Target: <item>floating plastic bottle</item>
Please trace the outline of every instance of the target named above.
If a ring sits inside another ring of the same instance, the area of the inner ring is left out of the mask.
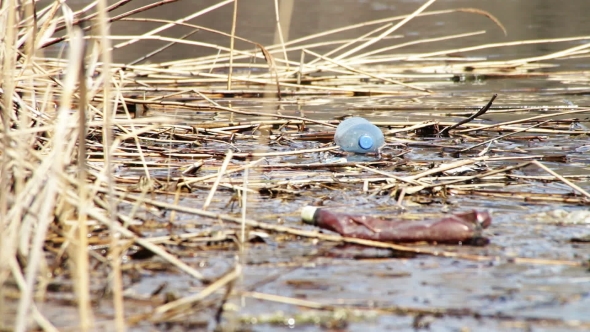
[[[369,240],[389,242],[411,242],[424,241],[444,243],[461,243],[473,241],[474,244],[486,244],[488,240],[481,237],[482,230],[490,225],[492,221],[490,215],[484,211],[476,211],[447,215],[437,219],[421,220],[406,220],[384,219],[363,215],[357,215],[331,211],[321,208],[306,206],[301,210],[301,218],[306,223],[336,232],[344,236]]]
[[[380,147],[384,144],[384,137],[382,131],[377,127],[364,118],[358,117],[351,117],[341,122],[336,130],[334,138],[335,143],[340,146],[341,149],[348,152],[362,153],[373,152],[377,152]]]

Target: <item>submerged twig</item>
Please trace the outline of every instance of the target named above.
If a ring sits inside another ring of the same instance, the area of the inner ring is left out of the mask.
[[[439,132],[439,135],[447,131],[449,131],[461,125],[472,121],[478,117],[484,114],[489,110],[497,96],[497,94],[494,94],[488,103],[485,105],[477,112],[466,119],[462,120],[459,122],[451,126],[445,128]]]

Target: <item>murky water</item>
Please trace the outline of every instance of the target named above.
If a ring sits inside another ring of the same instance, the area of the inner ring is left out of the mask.
[[[546,264],[513,264],[510,257],[540,258],[550,260],[582,261],[590,258],[590,244],[569,241],[590,234],[590,221],[576,225],[542,223],[524,216],[555,209],[584,210],[588,207],[544,202],[535,203],[503,198],[459,195],[431,205],[410,204],[405,208],[412,213],[436,214],[444,210],[486,209],[493,212],[493,225],[485,232],[492,242],[486,247],[442,246],[444,250],[500,257],[499,261],[483,262],[425,256],[410,258],[388,258],[389,252],[370,252],[362,259],[347,257],[347,249],[289,238],[286,242],[272,237],[247,249],[245,273],[235,288],[322,303],[377,310],[379,315],[348,320],[339,330],[417,330],[423,325],[413,316],[398,314],[404,308],[434,310],[423,317],[430,331],[542,331],[587,330],[590,322],[590,274],[586,268]],[[361,115],[375,122],[438,120],[456,122],[486,103],[495,92],[499,95],[491,111],[474,123],[494,123],[544,114],[558,108],[590,105],[587,54],[570,59],[545,61],[557,67],[535,70],[530,73],[565,72],[561,76],[512,78],[474,77],[455,68],[447,69],[456,79],[442,79],[425,86],[435,92],[428,96],[403,96],[349,97],[301,97],[281,105],[280,112],[286,115],[301,115],[318,120],[334,120],[349,114]],[[398,31],[399,40],[436,37],[486,29],[485,35],[409,47],[398,51],[409,54],[437,50],[450,50],[471,45],[531,39],[588,36],[586,40],[489,49],[460,53],[465,56],[493,59],[511,59],[542,55],[590,42],[590,26],[587,22],[590,1],[506,0],[440,0],[428,10],[474,7],[489,11],[507,27],[507,36],[492,22],[481,16],[459,13],[417,18]],[[319,202],[330,208],[383,215],[400,215],[395,199],[385,195],[369,195],[362,192],[362,183],[335,188],[329,187],[293,188],[299,195],[274,198],[254,195],[249,202],[248,214],[262,221],[312,228],[300,225],[299,208]],[[295,3],[287,40],[355,23],[409,13],[425,1],[322,0],[318,1],[299,0]],[[545,162],[547,166],[563,175],[590,175],[588,154],[574,149],[590,143],[587,136],[550,135],[544,140],[505,140],[493,146],[507,154],[567,155],[567,162]],[[236,316],[250,315],[259,319],[264,315],[284,316],[284,324],[254,324],[247,327],[255,331],[318,330],[315,324],[298,321],[308,308],[247,298],[232,300]],[[273,1],[240,0],[237,34],[265,45],[272,44],[275,39]],[[187,251],[186,262],[201,267],[204,274],[216,278],[235,263],[235,250]],[[201,290],[202,286],[192,284],[189,277],[178,273],[144,275],[129,291],[146,295],[166,280],[171,291],[181,295]],[[146,18],[177,19],[218,2],[210,1],[183,1],[145,13]],[[232,9],[230,5],[202,17],[194,23],[230,32]],[[439,149],[411,145],[406,158],[424,163],[454,160]],[[176,46],[149,59],[154,62],[212,54],[212,50],[185,46]],[[510,190],[558,193],[572,192],[562,183],[542,183],[523,180]],[[218,102],[244,108],[273,111],[278,107],[273,100],[249,99],[243,100],[225,99]],[[152,50],[156,43],[142,43],[115,52],[116,62],[129,62]],[[179,110],[173,113],[188,124],[229,119],[229,114],[201,114]],[[113,24],[113,34],[139,34],[156,25],[152,23],[125,22]],[[238,213],[240,208],[230,206],[233,192],[220,190],[211,208],[226,213]],[[321,142],[295,140],[289,144],[263,148],[285,151],[319,146]],[[186,231],[203,229],[203,221],[191,216],[178,215],[179,227]],[[180,200],[179,204],[200,207],[209,190],[204,188]],[[301,157],[285,157],[280,162],[325,162],[325,155],[311,154]],[[346,177],[345,171],[322,170],[313,175],[316,180],[337,176]],[[216,35],[200,32],[190,38],[204,42],[218,43]],[[252,177],[269,179],[285,177],[284,171],[272,170]],[[199,149],[220,152],[227,150],[227,144],[212,142]],[[260,149],[255,139],[239,146],[245,153]],[[590,112],[562,117],[577,117],[583,125],[590,127]],[[193,321],[209,323],[213,309],[195,317]],[[310,174],[290,172],[289,180],[308,179]],[[345,32],[340,38],[353,38],[369,30]],[[537,169],[527,167],[521,174],[547,175]],[[525,107],[537,110],[506,113],[502,110]],[[189,30],[176,28],[165,33],[178,36]],[[252,117],[233,116],[233,121],[257,119]],[[590,190],[589,181],[576,182],[586,190]],[[153,175],[165,177],[167,170],[158,170]],[[472,142],[460,142],[456,146],[469,147]],[[449,311],[437,316],[435,310]],[[214,227],[213,222],[205,221],[207,227]],[[311,131],[324,129],[311,126]],[[276,277],[258,284],[270,276]]]

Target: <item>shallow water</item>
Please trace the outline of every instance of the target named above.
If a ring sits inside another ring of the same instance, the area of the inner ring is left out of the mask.
[[[458,211],[473,209],[485,209],[493,212],[493,225],[484,233],[492,242],[484,247],[452,246],[430,246],[434,248],[499,258],[491,262],[476,262],[456,259],[421,256],[414,258],[387,258],[391,253],[339,247],[325,248],[307,240],[293,238],[277,239],[272,236],[263,243],[250,246],[246,251],[244,275],[237,287],[241,289],[322,303],[382,311],[374,317],[348,318],[344,327],[350,330],[413,330],[416,321],[408,316],[386,313],[397,308],[428,309],[452,311],[441,316],[425,315],[431,330],[444,331],[461,329],[518,331],[532,329],[536,331],[585,330],[587,325],[577,328],[576,321],[590,322],[587,309],[590,304],[590,276],[587,267],[554,266],[549,261],[587,261],[590,247],[587,243],[572,243],[570,239],[590,235],[590,224],[567,225],[556,219],[556,225],[523,218],[537,212],[558,209],[587,210],[586,206],[463,195],[458,195],[430,204],[405,203],[407,214],[439,215],[443,210]],[[319,204],[336,210],[390,216],[405,216],[396,206],[396,199],[387,195],[369,195],[362,192],[362,184],[337,186],[328,184],[332,178],[356,178],[357,170],[310,171],[274,170],[250,173],[250,181],[286,179],[295,184],[299,181],[327,181],[325,186],[290,186],[298,195],[279,195],[275,198],[253,194],[248,203],[248,215],[260,221],[284,224],[306,229],[314,227],[301,225],[299,214],[301,206]],[[318,119],[333,119],[335,114],[361,114],[374,121],[422,121],[429,120],[458,121],[464,117],[445,114],[470,109],[488,99],[484,93],[480,98],[471,96],[454,105],[457,110],[432,111],[427,106],[436,99],[443,100],[445,95],[430,97],[417,109],[409,111],[359,111],[367,105],[386,106],[389,98],[334,98],[318,104],[304,105],[306,116]],[[505,140],[494,145],[502,155],[542,154],[546,155],[566,155],[569,162],[544,162],[548,167],[563,175],[588,175],[588,154],[575,152],[575,148],[588,143],[587,137],[564,135],[546,135],[543,141]],[[246,298],[234,301],[239,316],[253,316],[259,322],[269,315],[275,318],[274,324],[254,324],[250,327],[257,331],[277,331],[290,329],[315,330],[317,325],[303,322],[301,315],[311,311],[296,306]],[[204,264],[203,272],[213,277],[230,268],[235,259],[232,252],[205,251],[193,254]],[[544,183],[525,180],[498,191],[569,194],[571,189],[559,182]],[[440,149],[416,146],[405,157],[415,162],[453,161],[457,159],[440,153]],[[269,164],[324,162],[332,157],[320,153],[294,157],[270,158]],[[233,193],[219,189],[212,206],[214,210],[239,215],[239,207],[228,205]],[[546,113],[546,110],[522,112],[518,114],[488,114],[475,122],[491,123]],[[266,147],[263,151],[286,151],[320,146],[320,142],[295,140],[287,145]],[[513,107],[536,105],[534,96],[522,104],[519,98],[528,95],[513,93],[509,102],[503,104],[501,99],[494,105],[500,110],[506,105]],[[209,189],[204,188],[181,200],[180,204],[199,208]],[[184,230],[193,231],[210,224],[179,215],[179,224],[198,225]],[[510,262],[511,257],[547,259],[548,263],[516,264]],[[201,288],[186,289],[173,279],[189,280],[185,275],[170,279],[176,292],[195,291]],[[254,140],[249,143],[235,145],[244,152],[254,151],[262,147]],[[543,171],[530,166],[517,173],[525,175],[546,175]],[[281,114],[296,114],[300,107],[284,105]],[[541,105],[560,106],[559,100],[547,98]],[[206,149],[226,149],[226,145],[211,143]],[[583,180],[575,183],[590,191],[590,182]],[[146,276],[141,285],[155,287],[150,278]],[[276,277],[254,288],[249,287],[269,277]],[[255,107],[258,101],[243,101],[242,105]],[[276,317],[284,317],[285,323],[276,325]],[[386,169],[401,177],[408,173]],[[241,174],[231,178],[238,184],[241,180]],[[464,142],[457,146],[466,147],[474,143]],[[491,167],[507,163],[490,162]],[[586,96],[574,100],[583,103]],[[578,115],[583,119],[589,114]]]
[[[439,215],[446,210],[486,209],[493,213],[493,225],[484,233],[492,242],[485,247],[437,246],[447,251],[499,257],[497,261],[483,262],[427,256],[412,258],[392,258],[389,251],[342,247],[291,237],[272,236],[248,247],[244,258],[247,263],[236,289],[270,294],[327,304],[342,305],[377,312],[377,316],[346,320],[340,330],[415,330],[418,323],[413,315],[396,314],[400,308],[441,310],[442,314],[423,314],[430,331],[542,331],[587,330],[590,325],[590,274],[587,267],[571,267],[559,263],[514,264],[509,258],[518,257],[565,261],[587,261],[590,257],[590,243],[573,243],[571,239],[590,235],[590,219],[584,224],[548,224],[524,218],[535,213],[557,209],[586,210],[587,206],[468,195],[452,195],[445,201],[423,204],[407,201],[405,214]],[[571,72],[549,77],[501,78],[475,77],[456,68],[447,69],[455,80],[445,78],[420,85],[435,92],[429,96],[413,96],[411,91],[402,96],[340,97],[323,96],[289,97],[280,106],[280,114],[302,116],[317,120],[335,120],[345,115],[361,115],[376,123],[400,121],[460,121],[483,105],[497,92],[498,97],[491,110],[473,123],[496,123],[590,105],[587,57],[574,59],[546,61],[557,67],[535,70],[531,73]],[[432,48],[451,49],[468,45],[516,40],[587,35],[590,43],[590,26],[587,21],[590,2],[586,0],[554,1],[480,1],[438,1],[430,9],[473,7],[489,10],[509,29],[507,37],[491,22],[482,17],[459,13],[414,20],[398,32],[405,38],[424,38],[483,29],[490,31],[487,35],[433,44],[419,45],[402,51],[409,53],[425,52]],[[329,179],[352,177],[359,170],[325,169],[313,173],[273,169],[252,173],[252,180],[325,181],[323,186],[294,186],[287,188],[298,193],[269,197],[253,194],[248,202],[247,215],[257,220],[313,230],[299,221],[300,207],[320,203],[327,208],[389,216],[403,216],[394,199],[386,194],[370,195],[362,191],[362,183],[336,186]],[[408,13],[421,5],[423,1],[324,0],[320,2],[301,0],[296,2],[289,34],[289,40],[352,23]],[[567,157],[565,162],[548,161],[543,163],[561,175],[590,176],[588,153],[574,150],[590,143],[586,135],[575,136],[564,134],[538,134],[543,140],[503,140],[491,146],[502,155],[542,154]],[[238,297],[230,300],[236,312],[228,311],[226,317],[250,315],[261,320],[264,315],[285,316],[285,323],[243,325],[255,331],[318,330],[317,324],[297,322],[300,314],[312,311],[299,306]],[[241,0],[237,34],[267,45],[273,42],[273,9],[270,3],[251,0]],[[216,278],[229,270],[236,260],[235,245],[218,249],[186,248],[184,260],[211,278]],[[203,286],[178,272],[149,272],[129,286],[129,294],[147,295],[165,281],[167,290],[180,296],[200,291]],[[582,41],[494,49],[463,53],[467,56],[503,59],[542,55],[579,45]],[[257,117],[179,110],[167,111],[155,110],[152,115],[174,115],[188,125],[209,121],[255,121]],[[235,145],[243,152],[280,151],[318,147],[325,142],[297,140],[281,145],[260,144],[256,138]],[[520,181],[502,191],[565,194],[573,191],[561,182]],[[407,144],[411,151],[404,157],[416,162],[427,163],[458,160],[438,148]],[[218,1],[184,1],[149,14],[155,17],[174,19]],[[178,214],[175,228],[178,233],[221,228],[214,221]],[[227,99],[217,102],[240,108],[276,112],[279,106],[274,99]],[[340,157],[325,152],[269,159],[269,164],[290,163],[316,163]],[[231,202],[233,191],[220,188],[209,210],[238,215],[239,207]],[[197,23],[229,32],[230,5],[206,16]],[[180,46],[152,58],[153,62],[205,55],[208,50]],[[149,44],[140,44],[115,53],[116,61],[131,61],[152,49]],[[181,198],[179,204],[200,208],[209,191],[207,186]],[[219,141],[193,150],[224,152],[229,146]],[[190,318],[196,323],[211,324],[212,309]],[[576,117],[583,126],[590,127],[590,112],[561,117]],[[548,175],[543,171],[530,166],[518,172],[523,175]],[[113,25],[113,32],[139,33],[120,23]],[[216,42],[213,36],[203,33],[194,38],[205,42]],[[212,160],[204,174],[213,174],[220,164]],[[167,177],[168,168],[152,171],[155,177]],[[575,182],[586,190],[590,190],[590,183],[587,179]],[[470,147],[474,142],[455,142],[455,147]],[[133,170],[123,170],[121,174],[127,176],[141,174]],[[384,169],[400,176],[405,172],[394,169]],[[326,130],[310,124],[310,132]],[[242,174],[230,177],[240,184]],[[417,138],[416,141],[432,142],[433,138]],[[179,159],[176,163],[186,165],[191,160]],[[342,38],[360,35],[356,30]],[[504,112],[518,107],[519,112]],[[166,201],[173,202],[173,197],[163,197]],[[170,33],[181,35],[178,29]]]

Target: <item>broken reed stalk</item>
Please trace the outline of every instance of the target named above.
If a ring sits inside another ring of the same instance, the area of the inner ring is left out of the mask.
[[[128,65],[134,65],[138,63],[146,60],[152,57],[177,44],[178,43],[174,41],[170,41],[170,42],[163,46],[146,54],[141,56],[138,58],[130,62]],[[200,29],[199,28],[195,28],[190,32],[185,34],[178,38],[181,40],[184,40],[191,36],[200,31]],[[163,20],[149,20],[152,21],[165,21]],[[231,70],[229,73],[229,79],[231,76]],[[171,21],[167,21],[165,22],[169,22]],[[233,54],[233,52],[230,53]]]
[[[2,27],[4,30],[4,56],[2,61],[1,83],[3,91],[3,106],[1,111],[2,127],[2,146],[4,151],[1,156],[0,173],[0,188],[6,188],[10,187],[12,181],[10,176],[11,162],[7,155],[12,140],[11,129],[11,123],[12,97],[15,87],[15,74],[14,69],[16,52],[15,47],[15,32],[13,28],[16,22],[16,5],[13,1],[7,2],[1,2],[1,7],[0,18],[7,23]],[[15,256],[16,246],[14,242],[16,238],[18,225],[13,222],[11,226],[10,220],[4,219],[0,224],[0,235],[3,240],[0,243],[0,317],[8,317],[9,304],[5,302],[5,289],[4,285],[10,274],[10,267],[8,263]],[[0,215],[6,216],[9,210],[9,196],[6,190],[0,190]],[[7,329],[4,318],[0,318],[0,328]]]
[[[125,140],[129,138],[133,138],[144,170],[144,175],[149,182],[151,176],[148,169],[146,165],[147,164],[144,151],[141,144],[139,136],[142,133],[150,130],[149,126],[140,129],[136,128],[136,124],[139,124],[140,121],[135,121],[132,118],[127,105],[124,100],[124,98],[120,90],[121,84],[113,79],[113,84],[116,89],[116,96],[115,98],[122,101],[121,104],[125,112],[125,116],[129,122],[129,130],[124,126],[120,125],[116,125],[118,129],[121,129],[124,133],[124,135],[120,135],[114,142],[114,146],[119,146],[120,142]],[[158,119],[154,118],[152,121],[152,127],[157,128],[156,123]],[[170,121],[166,119],[162,122]]]
[[[109,37],[110,33],[108,26],[107,5],[106,0],[97,0],[97,26],[98,38],[100,41],[100,56],[102,64],[103,102],[102,104],[104,125],[102,133],[102,143],[104,150],[104,171],[109,175],[106,180],[107,188],[107,201],[106,212],[109,223],[109,234],[111,241],[111,245],[109,254],[110,258],[111,271],[110,275],[113,300],[115,327],[117,331],[122,332],[126,330],[125,317],[125,311],[123,297],[123,285],[121,267],[121,247],[118,242],[120,235],[116,227],[118,222],[115,217],[116,205],[116,199],[114,193],[114,181],[111,175],[113,171],[113,162],[112,149],[116,147],[113,144],[114,139],[112,129],[113,117],[116,110],[112,99],[111,84],[112,74],[111,76],[112,51]]]
[[[349,63],[353,63],[356,61],[362,61],[374,55],[388,51],[414,45],[443,41],[454,39],[469,37],[484,34],[487,32],[484,30],[471,32],[432,38],[428,38],[410,41],[369,51],[361,54],[356,55],[348,60]]]
[[[457,152],[463,153],[461,152],[466,152],[480,146],[490,143],[499,139],[500,139],[520,133],[529,131],[534,128],[538,127],[546,123],[550,122],[550,120],[540,122],[534,125],[509,133],[498,136],[473,145],[463,149],[462,149]]]
[[[2,110],[3,134],[3,144],[6,148],[11,145],[12,138],[10,124],[12,120],[12,115],[10,111],[14,107],[13,103],[15,90],[16,60],[16,31],[12,28],[16,23],[16,10],[15,3],[4,3],[2,5],[2,20],[5,22],[3,43],[5,44],[4,51],[5,53],[2,59],[2,64],[3,68],[2,73],[2,98],[3,105]],[[11,182],[8,176],[10,172],[9,158],[2,158],[2,175],[0,182],[3,188],[9,187]],[[1,215],[5,216],[8,209],[8,195],[0,195],[0,211]]]
[[[216,191],[220,181],[223,176],[226,175],[226,171],[227,167],[233,156],[233,153],[231,149],[226,152],[226,156],[218,172],[218,174],[216,180],[213,184],[204,204],[203,205],[202,210],[206,210],[211,202]]]
[[[113,46],[113,49],[118,49],[123,47],[128,46],[142,40],[175,26],[177,24],[186,22],[221,7],[234,1],[235,0],[226,0],[211,6],[180,19],[174,21],[174,22],[161,26],[150,31],[138,37],[136,37],[126,42],[120,43]]]
[[[238,0],[234,0],[233,14],[232,21],[231,35],[230,39],[229,66],[227,84],[227,90],[231,90],[231,78],[233,71],[233,61],[234,49],[235,33],[237,21]]]
[[[471,115],[467,118],[463,120],[462,120],[455,124],[445,128],[439,132],[439,135],[447,131],[449,131],[463,124],[468,123],[472,121],[476,118],[484,114],[489,110],[497,96],[497,94],[494,94],[488,103],[482,107],[479,111]]]
[[[356,47],[337,56],[334,60],[341,60],[359,51],[360,50],[364,49],[380,40],[384,37],[390,34],[408,22],[413,18],[422,12],[437,0],[430,0],[420,7],[410,15],[406,17],[394,26],[388,29],[376,37]]]
[[[589,193],[580,187],[565,178],[544,165],[540,162],[536,160],[533,160],[532,163],[533,163],[553,176],[558,179],[562,182],[587,198],[590,199],[590,193]]]
[[[73,55],[71,61],[73,65],[78,64],[78,82],[80,98],[78,112],[78,156],[77,160],[78,174],[78,190],[79,200],[78,211],[77,230],[72,247],[72,256],[75,257],[76,292],[78,297],[78,306],[80,325],[80,329],[84,332],[88,331],[93,328],[93,323],[90,294],[90,279],[89,256],[87,251],[88,245],[88,217],[86,211],[87,207],[90,202],[89,197],[89,191],[87,181],[88,176],[86,164],[87,155],[86,152],[87,147],[86,143],[87,131],[87,101],[86,68],[84,58],[86,54],[86,47],[84,46],[83,33],[79,27],[74,27],[73,31],[73,35],[70,41]]]
[[[15,86],[16,44],[16,33],[14,27],[16,23],[16,3],[11,1],[9,2],[2,2],[2,19],[5,23],[4,27],[4,52],[2,76],[3,102],[2,112],[3,132],[3,148],[7,150],[12,144],[11,126],[12,118],[11,110],[13,109],[13,95],[15,91]],[[0,269],[0,289],[4,290],[4,284],[9,275],[10,271],[8,263],[16,253],[16,249],[14,241],[18,225],[13,222],[11,226],[10,220],[5,220],[1,226],[2,238],[8,241],[0,241]],[[23,282],[21,289],[22,295],[17,314],[17,324],[22,332],[26,327],[27,321],[25,321],[32,292],[29,288],[29,282]],[[10,187],[12,182],[10,177],[11,167],[11,162],[7,155],[8,151],[4,151],[2,155],[2,171],[0,181],[1,188],[6,188]],[[6,217],[9,207],[9,195],[4,194],[5,190],[1,190],[0,197],[0,214]],[[3,297],[0,304],[0,317],[7,317],[11,314],[6,312],[8,308],[8,303],[5,303],[4,291],[0,291]],[[0,323],[4,328],[4,318],[1,318]],[[26,312],[20,314],[21,309]],[[24,295],[27,296],[25,301]],[[20,268],[18,273],[21,273]]]
[[[554,117],[572,114],[588,112],[590,108],[582,108],[577,110],[569,111],[565,111],[557,113],[547,114],[540,115],[527,118],[509,121],[504,122],[495,124],[487,125],[478,125],[477,127],[454,131],[457,133],[465,133],[473,131],[489,129],[497,127],[505,127],[509,125],[528,122],[541,119]]]
[[[192,184],[212,178],[218,177],[220,175],[216,174],[212,174],[212,175],[203,176],[201,177],[192,179],[188,179],[178,184],[179,188],[181,186],[186,186]],[[249,163],[249,164],[232,169],[229,170],[223,173],[228,174],[237,172],[242,171],[266,160],[267,159],[263,157],[259,159]]]
[[[345,43],[339,46],[324,54],[323,56],[328,57],[358,42],[363,41],[367,42],[371,40],[370,39],[366,39],[369,37],[375,33],[376,33],[382,30],[391,26],[392,26],[392,23],[388,23],[371,31],[355,39]],[[309,62],[308,65],[313,65],[321,60],[319,57]]]
[[[369,167],[359,164],[355,164],[356,167],[367,170],[368,171],[379,174],[384,175],[398,181],[410,184],[416,185],[420,185],[420,183],[415,180],[409,179],[407,179],[403,177],[397,176],[388,172],[383,171]]]
[[[287,65],[287,70],[289,70],[289,66],[287,53],[285,45],[285,40],[284,36],[289,36],[289,25],[290,25],[294,2],[293,0],[284,0],[281,2],[281,6],[279,6],[278,0],[274,0],[274,4],[276,24],[274,43],[280,45],[283,53],[283,58]]]
[[[337,34],[343,32],[347,31],[380,24],[385,24],[406,19],[408,17],[413,14],[401,15],[371,21],[348,25],[343,27],[325,31],[289,41],[286,45],[291,45],[309,41],[310,40]],[[458,12],[464,12],[480,14],[492,19],[498,26],[499,21],[494,16],[487,12],[472,8],[460,8],[454,9],[424,12],[420,13],[415,17],[420,17],[433,16],[453,13]],[[500,22],[499,27],[505,32],[507,31]],[[275,49],[277,45],[269,46],[270,49]]]
[[[316,53],[309,50],[303,49],[303,52],[307,53],[321,59],[339,66],[344,68],[352,72],[357,73],[386,82],[394,84],[399,85],[412,89],[424,92],[430,92],[429,90],[408,84],[398,81],[392,80],[388,78],[382,77],[378,75],[372,74],[361,70],[355,69],[351,67],[336,60],[331,59]]]
[[[436,182],[432,184],[426,185],[419,185],[418,187],[408,188],[407,190],[411,193],[417,192],[424,189],[435,187],[442,187],[452,185],[456,183],[465,182],[471,181],[475,179],[482,179],[490,177],[495,174],[506,173],[512,170],[519,169],[527,166],[532,162],[526,162],[514,166],[510,166],[499,169],[487,171],[487,172],[476,175],[466,177],[462,177],[459,179],[455,179],[444,182]]]
[[[240,226],[241,226],[240,239],[242,252],[244,252],[245,246],[247,245],[246,238],[246,227],[247,201],[248,178],[249,168],[245,168],[243,178],[244,176],[242,195],[242,218]]]

